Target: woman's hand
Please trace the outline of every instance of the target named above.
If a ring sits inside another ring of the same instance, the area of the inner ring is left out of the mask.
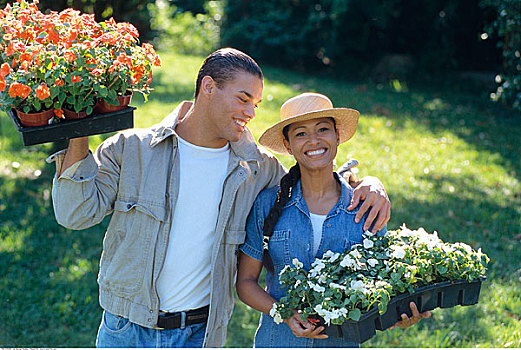
[[[367,176],[354,184],[355,186],[350,206],[346,209],[351,210],[356,208],[361,200],[364,201],[355,217],[355,222],[358,223],[371,206],[371,209],[364,224],[364,231],[368,230],[377,218],[372,231],[375,233],[383,228],[390,218],[390,210],[391,208],[390,201],[383,185],[379,179],[375,177]]]
[[[294,310],[293,316],[283,321],[289,326],[293,333],[297,337],[305,337],[315,339],[325,339],[329,337],[324,334],[320,334],[324,329],[323,325],[315,329],[315,326],[309,322],[302,321],[300,314]]]
[[[427,318],[431,317],[431,312],[429,311],[420,314],[414,302],[411,302],[410,305],[412,312],[412,316],[410,319],[405,313],[401,315],[402,319],[402,320],[398,322],[394,325],[389,328],[390,331],[396,327],[399,327],[403,329],[407,328],[417,323],[423,318]]]

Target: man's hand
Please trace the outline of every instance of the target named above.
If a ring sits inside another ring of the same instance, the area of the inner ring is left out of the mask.
[[[319,334],[324,330],[324,326],[317,327],[315,330],[315,326],[309,322],[302,321],[300,314],[299,315],[295,310],[293,316],[285,320],[284,322],[287,323],[290,328],[296,337],[305,337],[315,339],[325,339],[329,337],[324,334]]]
[[[431,317],[431,312],[429,311],[423,312],[425,313],[420,314],[414,302],[411,302],[410,305],[412,313],[412,317],[410,319],[405,313],[401,315],[402,319],[402,320],[398,322],[394,325],[389,328],[390,331],[396,327],[399,327],[403,329],[407,328],[417,323],[423,318],[427,318]]]
[[[375,233],[383,228],[390,218],[390,209],[391,207],[389,199],[383,185],[379,179],[375,177],[368,176],[353,184],[355,186],[354,191],[350,206],[346,209],[351,210],[356,208],[361,200],[364,201],[355,217],[355,222],[358,223],[371,206],[371,209],[364,225],[364,231],[368,230],[371,226],[376,218],[378,218],[374,225],[373,230]]]

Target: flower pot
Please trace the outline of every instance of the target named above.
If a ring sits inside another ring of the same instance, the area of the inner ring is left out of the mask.
[[[48,110],[39,112],[31,113],[25,113],[21,111],[16,110],[17,115],[20,121],[21,125],[28,127],[48,125],[49,120],[54,116],[54,112],[53,108]]]
[[[63,113],[66,120],[75,119],[81,119],[86,117],[87,115],[87,114],[85,110],[79,111],[81,112],[76,112],[72,110],[69,110],[65,108],[63,108]]]
[[[107,103],[104,99],[99,99],[97,104],[96,107],[96,112],[99,113],[108,113],[118,111],[127,108],[131,101],[132,95],[132,91],[128,94],[123,96],[117,96],[118,102],[119,100],[119,105],[111,105]]]

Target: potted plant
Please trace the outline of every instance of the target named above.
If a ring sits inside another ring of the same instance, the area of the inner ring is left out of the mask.
[[[129,90],[142,92],[146,97],[152,77],[151,69],[153,65],[160,65],[160,60],[151,45],[138,43],[139,35],[135,27],[127,23],[117,23],[112,19],[100,23],[96,22],[93,14],[85,14],[69,8],[60,12],[51,12],[44,14],[38,10],[37,0],[30,3],[25,0],[21,0],[0,10],[0,62],[2,69],[0,76],[0,107],[5,111],[16,109],[20,113],[50,111],[60,118],[77,118],[92,114],[99,98],[113,105],[119,105],[118,96]]]
[[[441,282],[451,281],[445,287],[451,287],[457,280],[460,286],[470,285],[484,277],[489,259],[480,249],[476,251],[464,243],[446,244],[438,238],[437,233],[430,234],[423,229],[411,230],[403,225],[399,230],[387,232],[384,236],[378,236],[366,231],[362,244],[354,245],[351,250],[343,253],[327,251],[321,259],[315,259],[308,272],[303,268],[303,264],[296,259],[282,270],[280,274],[281,286],[287,290],[286,295],[273,305],[271,313],[277,323],[293,315],[293,309],[299,310],[303,318],[322,321],[327,325],[342,325],[347,322],[356,322],[364,319],[364,315],[372,312],[375,318],[386,313],[389,304],[404,295],[412,295],[423,287],[426,293],[433,289],[424,286],[439,286]],[[371,320],[374,333],[374,327],[383,330],[395,323],[399,314],[383,327],[380,320]],[[429,309],[448,306],[438,304],[437,298],[434,303],[423,305]],[[465,300],[459,301],[456,293],[456,302],[448,305],[465,304]]]

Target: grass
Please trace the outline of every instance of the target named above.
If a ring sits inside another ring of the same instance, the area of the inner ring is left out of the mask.
[[[435,310],[432,317],[409,329],[380,332],[362,347],[521,347],[521,253],[519,247],[521,236],[521,116],[489,102],[483,94],[456,81],[433,86],[419,82],[400,89],[363,82],[334,80],[328,77],[311,77],[265,66],[265,85],[264,98],[256,118],[250,126],[256,138],[278,118],[278,110],[284,100],[302,91],[317,91],[329,95],[336,106],[351,106],[362,112],[356,136],[349,142],[341,146],[337,158],[338,165],[352,157],[361,162],[358,176],[377,175],[384,183],[392,202],[392,216],[388,226],[393,229],[405,222],[411,228],[423,227],[430,232],[436,230],[444,241],[462,241],[483,249],[492,259],[478,305]],[[0,272],[0,347],[93,347],[101,315],[96,279],[103,237],[109,218],[94,228],[73,232],[59,226],[55,221],[50,196],[54,165],[45,164],[45,158],[64,145],[50,144],[24,147],[9,119],[3,113],[0,117]],[[155,91],[145,105],[136,97],[135,125],[145,127],[158,122],[182,100],[191,98],[197,70],[202,62],[202,57],[162,54],[163,67],[155,72]],[[259,317],[258,313],[238,301],[230,324],[226,347],[250,347]],[[90,138],[91,150],[109,135]],[[280,157],[285,166],[293,165],[290,157]]]

